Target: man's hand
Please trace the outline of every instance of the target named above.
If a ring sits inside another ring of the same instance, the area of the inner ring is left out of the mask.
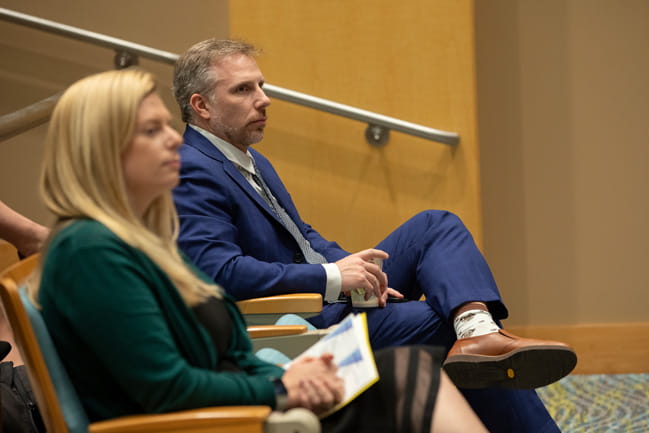
[[[378,298],[380,308],[385,306],[388,295],[402,298],[403,296],[398,292],[388,287],[387,275],[382,271],[380,267],[370,261],[374,259],[380,259],[384,260],[389,257],[386,252],[376,249],[368,249],[352,254],[336,262],[341,274],[342,280],[342,285],[341,289],[345,295],[349,295],[352,289],[359,288],[365,289],[366,300],[369,296],[374,295]]]

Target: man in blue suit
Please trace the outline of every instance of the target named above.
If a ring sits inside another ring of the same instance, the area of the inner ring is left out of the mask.
[[[270,162],[249,146],[262,140],[270,102],[263,90],[264,78],[255,61],[255,48],[245,42],[209,39],[193,46],[178,59],[174,74],[174,92],[187,126],[182,147],[181,182],[173,193],[181,223],[179,242],[182,249],[197,265],[238,300],[294,292],[313,292],[322,294],[325,301],[321,315],[308,320],[320,329],[337,323],[353,309],[346,300],[351,290],[360,287],[379,298],[379,308],[366,310],[371,341],[375,349],[391,345],[436,344],[450,349],[444,368],[491,432],[555,432],[559,431],[532,388],[544,386],[568,374],[576,364],[575,352],[563,343],[519,338],[499,328],[498,321],[508,316],[489,268],[467,229],[455,215],[442,211],[425,211],[411,218],[374,248],[351,254],[334,242],[330,242],[302,220],[290,196]],[[373,259],[383,259],[383,269],[373,263]],[[417,301],[424,293],[426,302]]]

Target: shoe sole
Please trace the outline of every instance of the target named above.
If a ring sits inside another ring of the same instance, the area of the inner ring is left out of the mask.
[[[530,346],[523,348],[517,349],[507,354],[498,356],[470,355],[455,355],[445,361],[443,367],[447,374],[458,388],[475,389],[493,387],[520,389],[532,389],[545,386],[556,381],[569,374],[577,364],[577,356],[572,349],[553,346]]]

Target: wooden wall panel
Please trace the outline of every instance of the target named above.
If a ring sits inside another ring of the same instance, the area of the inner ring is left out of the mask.
[[[649,322],[635,322],[631,323],[598,323],[571,325],[534,326],[516,326],[508,329],[518,335],[529,337],[563,341],[571,345],[575,350],[578,356],[578,362],[573,374],[612,374],[649,373]]]
[[[397,2],[391,0],[306,2],[298,0],[267,2],[256,0],[230,1],[230,27],[232,36],[249,40],[264,49],[259,62],[268,83],[439,129],[459,132],[462,141],[457,148],[393,132],[389,143],[382,149],[371,148],[364,139],[365,124],[275,100],[269,109],[269,124],[264,142],[255,146],[273,161],[306,220],[328,237],[350,250],[359,250],[373,245],[394,228],[418,211],[433,208],[452,210],[460,215],[480,243],[482,237],[479,192],[478,145],[476,141],[473,28],[472,1],[466,0],[449,2],[424,0]]]

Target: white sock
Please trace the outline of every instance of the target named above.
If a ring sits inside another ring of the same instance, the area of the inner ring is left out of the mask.
[[[455,318],[453,324],[458,339],[478,336],[490,333],[498,332],[499,328],[497,324],[494,322],[490,313],[486,311],[478,309],[474,309],[462,313]]]

